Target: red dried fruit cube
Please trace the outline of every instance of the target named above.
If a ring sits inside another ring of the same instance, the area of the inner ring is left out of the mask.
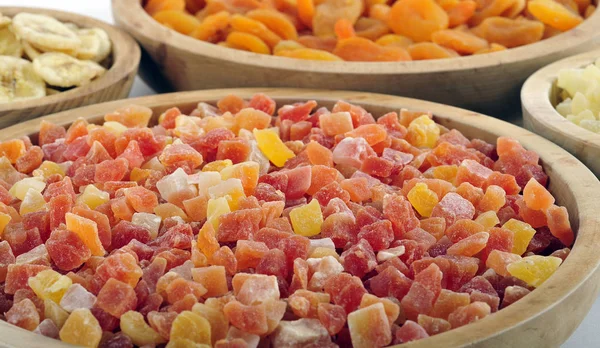
[[[310,169],[311,171],[310,176],[311,174],[310,187],[306,190],[306,194],[313,195],[319,191],[320,189],[337,180],[339,173],[335,168],[330,167],[322,165],[313,165]]]
[[[359,277],[352,276],[346,273],[341,273],[330,277],[326,281],[324,287],[324,291],[330,295],[331,299],[334,304],[342,306],[347,313],[351,313],[358,308],[364,294],[367,293],[362,282]]]
[[[64,271],[72,270],[79,267],[91,257],[91,251],[83,242],[75,232],[60,228],[53,231],[50,236],[45,245],[52,260],[58,268]]]
[[[407,320],[397,331],[396,329],[395,338],[395,343],[400,344],[418,340],[423,339],[429,337],[429,335],[425,329],[422,326],[411,320]]]
[[[125,313],[136,308],[138,301],[135,291],[130,285],[114,279],[109,279],[104,285],[98,294],[96,302],[96,306],[115,317],[120,318]]]
[[[263,111],[269,115],[273,115],[276,105],[275,101],[269,97],[262,93],[258,93],[253,96],[248,103],[248,106],[257,110]]]
[[[303,121],[308,119],[311,111],[317,106],[317,102],[313,100],[309,100],[309,101],[302,103],[301,102],[290,105],[285,105],[280,108],[277,112],[280,120],[290,120],[295,123],[296,122]]]
[[[40,321],[40,316],[38,312],[37,308],[33,302],[28,299],[24,299],[19,302],[15,302],[11,309],[5,313],[6,321],[11,324],[15,325],[27,330],[32,331],[39,325]]]
[[[351,274],[361,278],[375,268],[377,264],[376,258],[372,248],[368,241],[364,239],[360,239],[357,244],[352,246],[341,254],[340,258],[345,270]]]
[[[50,122],[43,120],[40,124],[40,129],[38,137],[38,141],[40,145],[50,144],[54,142],[59,139],[65,138],[66,134],[66,131],[64,127],[56,125]]]
[[[398,195],[384,196],[383,207],[383,212],[386,218],[392,222],[396,239],[402,238],[405,233],[419,226],[419,221],[410,203],[404,196]]]
[[[262,218],[262,210],[257,208],[255,209],[251,209],[239,210],[219,216],[219,228],[217,237],[220,242],[235,242],[239,240],[250,240],[255,233],[258,232]]]
[[[341,331],[344,326],[346,322],[346,313],[343,307],[336,305],[328,303],[318,303],[318,317],[322,324],[327,330],[330,335],[335,335]]]
[[[245,270],[249,268],[256,268],[258,264],[263,257],[270,249],[263,243],[259,242],[244,240],[238,240],[235,251],[235,256],[237,260],[237,264],[238,270]]]
[[[447,226],[452,225],[457,219],[472,219],[475,214],[475,209],[472,203],[456,193],[450,193],[446,194],[434,208],[431,215],[433,217],[441,217],[445,218]]]
[[[40,272],[44,270],[49,269],[49,267],[44,265],[20,264],[9,264],[7,269],[6,280],[4,290],[5,294],[14,294],[20,289],[29,289],[28,280],[31,277],[36,276]]]
[[[118,223],[112,230],[112,239],[111,244],[112,248],[117,249],[122,247],[130,243],[134,239],[142,243],[148,243],[151,239],[150,231],[145,228],[141,226],[136,225],[128,221],[123,220]]]
[[[127,160],[122,158],[114,160],[107,160],[100,163],[96,165],[95,172],[94,180],[97,182],[104,183],[110,181],[118,181],[122,180],[125,176],[129,168],[129,164]]]

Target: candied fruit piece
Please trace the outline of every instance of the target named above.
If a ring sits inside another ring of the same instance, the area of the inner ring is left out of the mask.
[[[97,347],[99,344],[102,337],[102,330],[97,319],[93,315],[89,309],[77,309],[71,313],[61,329],[59,333],[60,339],[64,342],[76,345],[90,347]]]
[[[138,300],[134,290],[129,284],[126,284],[115,279],[109,279],[104,285],[98,294],[96,304],[100,308],[113,316],[118,318],[126,312],[134,309],[137,305]]]
[[[182,311],[175,319],[172,324],[170,334],[170,339],[186,339],[192,342],[203,344],[211,344],[211,327],[209,321],[200,315],[190,311]]]
[[[145,322],[143,315],[135,311],[129,311],[121,316],[120,321],[120,327],[123,333],[128,336],[135,345],[139,346],[160,344],[165,342],[165,339],[161,336]]]
[[[559,207],[554,205],[546,210],[546,215],[548,226],[552,235],[559,239],[565,246],[572,246],[574,238],[574,234],[569,221],[568,210],[564,207]]]
[[[196,268],[192,269],[192,276],[194,281],[202,285],[207,291],[205,295],[207,297],[213,297],[225,295],[228,291],[228,287],[227,283],[225,267],[221,266],[207,266],[209,267]]]
[[[431,216],[435,217],[439,216],[445,218],[447,226],[452,225],[457,219],[472,219],[475,214],[475,209],[472,203],[467,200],[456,193],[451,192],[444,196],[434,208],[432,212]]]
[[[43,270],[35,276],[28,279],[28,284],[31,288],[41,300],[50,299],[56,303],[60,303],[60,301],[69,287],[70,287],[72,283],[71,279],[52,270]]]
[[[482,302],[474,302],[472,303],[458,308],[451,313],[448,318],[448,322],[451,324],[452,328],[455,328],[463,326],[481,319],[490,314],[491,310],[490,306],[486,303]]]
[[[26,298],[16,303],[5,313],[6,321],[9,323],[30,331],[33,331],[39,324],[40,320],[40,316],[37,309],[35,305],[31,300]]]
[[[340,258],[345,270],[351,274],[360,278],[371,271],[376,267],[377,263],[375,255],[371,246],[365,239],[360,239],[357,244],[352,246],[341,254]]]
[[[84,308],[91,309],[96,301],[96,297],[79,284],[75,283],[70,286],[65,293],[60,302],[61,307],[68,312],[72,312],[79,308]]]
[[[347,319],[353,347],[382,347],[388,345],[392,340],[390,327],[383,303],[376,303],[357,310],[349,314]]]
[[[285,146],[277,134],[270,130],[262,130],[254,129],[253,133],[256,139],[259,148],[263,153],[272,163],[278,167],[283,167],[286,161],[296,156],[290,149]]]
[[[302,318],[294,321],[281,321],[276,329],[271,336],[273,346],[301,347],[314,345],[320,347],[327,347],[331,346],[331,337],[326,329],[318,319]]]
[[[518,255],[523,255],[525,252],[531,240],[536,233],[535,229],[533,229],[529,224],[515,219],[511,219],[505,223],[502,228],[510,230],[514,233],[513,246],[511,252]]]
[[[434,208],[438,203],[438,198],[437,194],[433,191],[429,189],[425,183],[417,183],[409,192],[407,195],[408,200],[421,216],[426,217],[430,217]]]
[[[511,263],[506,267],[507,271],[513,276],[526,282],[531,286],[538,287],[551,276],[562,262],[562,259],[552,256],[531,255]]]
[[[314,236],[320,233],[323,222],[323,218],[319,202],[314,198],[309,204],[293,209],[290,213],[290,219],[295,233],[304,236],[309,237]]]

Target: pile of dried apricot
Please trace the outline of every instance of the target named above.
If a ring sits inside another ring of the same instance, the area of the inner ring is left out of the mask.
[[[337,61],[400,61],[447,58],[493,52],[533,43],[574,28],[595,11],[592,0],[364,0],[147,0],[144,9],[158,22],[181,33],[197,39],[227,47],[263,54],[302,59]]]
[[[550,277],[568,255],[574,238],[566,209],[555,204],[537,154],[522,147],[517,141],[502,137],[493,145],[436,124],[430,113],[405,111],[385,113],[378,119],[361,107],[340,101],[330,110],[312,100],[279,106],[263,93],[246,100],[230,95],[218,101],[217,106],[201,103],[187,116],[175,107],[160,115],[157,126],[150,127],[151,109],[133,105],[105,115],[103,125],[90,124],[80,118],[66,129],[43,120],[35,146],[29,137],[0,142],[0,318],[25,329],[75,345],[109,347],[153,346],[167,343],[166,347],[256,347],[270,344],[274,347],[334,346],[378,347],[420,339],[477,321],[523,298]]]

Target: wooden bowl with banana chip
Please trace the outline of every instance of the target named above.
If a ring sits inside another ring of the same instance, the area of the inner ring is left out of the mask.
[[[130,91],[137,72],[141,54],[138,45],[128,34],[102,21],[78,14],[46,9],[18,7],[0,7],[0,128],[43,115],[83,106],[127,97]]]

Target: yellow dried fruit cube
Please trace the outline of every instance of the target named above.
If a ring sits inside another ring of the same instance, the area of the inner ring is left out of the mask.
[[[323,220],[323,216],[319,202],[314,198],[311,202],[303,206],[293,209],[290,213],[290,218],[295,233],[307,237],[314,236],[320,233]]]
[[[562,262],[562,259],[552,256],[548,256],[532,255],[510,264],[507,267],[508,272],[513,276],[524,281],[531,286],[536,287],[540,286],[545,281],[556,271]]]
[[[41,300],[50,300],[56,303],[60,303],[60,301],[69,287],[72,285],[72,280],[68,277],[61,274],[53,270],[43,270],[35,276],[28,279],[28,285]]]
[[[10,188],[9,193],[13,196],[22,201],[30,188],[40,193],[43,191],[46,185],[44,181],[39,178],[35,177],[29,177],[21,180],[17,182]]]
[[[277,133],[268,129],[259,130],[254,128],[253,133],[256,139],[259,148],[264,155],[277,167],[283,167],[287,160],[295,157],[294,152],[289,149],[282,141]]]
[[[211,326],[208,320],[202,316],[191,311],[182,311],[175,319],[172,324],[170,335],[170,339],[187,339],[193,342],[203,344],[211,344]]]
[[[492,227],[494,227],[501,222],[500,221],[498,217],[496,212],[492,211],[486,211],[488,212],[481,213],[474,221],[484,226],[485,230],[485,231],[489,231]]]
[[[94,316],[89,309],[82,309],[75,309],[69,316],[59,333],[60,339],[64,342],[79,346],[90,347],[98,347],[99,344],[102,337],[102,330],[97,319]]]
[[[231,212],[227,197],[221,197],[214,199],[209,199],[207,206],[207,222],[211,223],[216,232],[218,230],[219,222],[219,217],[224,214]]]
[[[101,190],[96,187],[97,186],[91,185],[87,185],[84,190],[82,194],[77,199],[78,203],[82,203],[86,205],[93,210],[97,207],[109,201],[110,197],[109,193]]]
[[[136,346],[153,345],[164,343],[165,339],[153,329],[145,322],[144,317],[141,313],[134,311],[128,311],[120,317],[120,327],[122,332],[127,335]]]
[[[433,209],[439,202],[437,194],[433,191],[429,189],[425,183],[417,183],[409,192],[407,195],[408,200],[421,216],[427,217],[431,216]]]
[[[513,231],[514,235],[512,253],[519,255],[523,255],[527,249],[530,242],[536,232],[530,225],[522,221],[514,219],[510,219],[501,227]]]
[[[32,188],[30,188],[25,195],[21,204],[19,208],[19,214],[22,216],[29,213],[40,211],[46,209],[46,202],[42,194],[36,190]]]
[[[32,174],[37,177],[42,177],[46,179],[52,175],[57,174],[61,176],[62,177],[64,177],[65,173],[64,169],[61,166],[54,162],[50,161],[44,161],[38,168],[34,170]]]
[[[97,225],[95,221],[70,213],[65,214],[66,225],[67,229],[74,232],[90,250],[93,256],[104,256],[105,251],[99,238]]]

